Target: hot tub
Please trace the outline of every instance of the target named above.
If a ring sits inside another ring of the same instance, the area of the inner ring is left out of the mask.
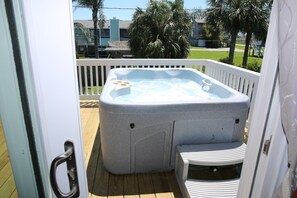
[[[136,173],[143,172],[166,171],[174,168],[175,160],[175,150],[177,145],[229,142],[238,141],[242,140],[249,105],[249,101],[248,97],[228,87],[196,70],[190,69],[130,69],[114,69],[110,71],[104,88],[99,100],[100,118],[100,132],[103,158],[103,162],[106,169],[112,173],[117,174]]]

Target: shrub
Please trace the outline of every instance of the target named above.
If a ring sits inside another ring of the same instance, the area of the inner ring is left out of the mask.
[[[248,69],[256,72],[260,72],[261,68],[261,64],[257,63],[259,62],[253,61],[255,62],[248,63],[247,66]]]
[[[220,60],[218,61],[229,64],[234,65],[233,61],[231,64],[229,58],[227,57],[225,58],[218,59]]]

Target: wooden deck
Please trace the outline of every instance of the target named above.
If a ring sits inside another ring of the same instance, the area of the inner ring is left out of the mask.
[[[81,114],[84,143],[85,163],[86,161],[89,191],[89,197],[107,197],[118,198],[122,197],[127,198],[149,198],[153,197],[160,198],[181,198],[182,196],[175,178],[173,171],[165,173],[142,174],[122,175],[114,175],[109,173],[104,169],[102,159],[100,144],[99,114],[98,103],[94,102],[81,102]]]
[[[98,102],[90,101],[81,102],[81,120],[83,135],[83,140],[85,160],[87,171],[89,194],[89,198],[100,198],[104,197],[117,198],[152,198],[150,197],[159,198],[181,198],[182,196],[175,178],[174,172],[147,174],[117,175],[110,174],[104,169],[102,159],[100,143],[99,113]],[[18,197],[9,159],[1,123],[0,124],[0,198]]]
[[[7,150],[6,142],[5,141],[3,129],[2,124],[0,119],[0,197],[6,198],[10,197],[12,198],[17,197],[17,192],[16,190],[15,183],[11,166]]]

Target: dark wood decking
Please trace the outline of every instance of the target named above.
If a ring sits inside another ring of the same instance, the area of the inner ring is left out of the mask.
[[[182,196],[175,178],[173,171],[165,173],[138,174],[122,175],[114,175],[109,173],[104,169],[102,159],[100,143],[99,112],[98,103],[90,102],[81,102],[81,112],[84,144],[84,148],[87,171],[89,191],[89,197],[113,197],[137,198],[135,197],[144,198],[148,198],[152,197],[161,198],[177,198]]]

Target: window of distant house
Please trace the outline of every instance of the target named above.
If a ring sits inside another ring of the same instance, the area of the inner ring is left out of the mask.
[[[120,37],[123,38],[128,38],[128,30],[126,29],[120,29]]]
[[[102,29],[101,32],[101,38],[109,38],[110,36],[110,30],[108,29]]]
[[[94,42],[94,29],[90,29],[90,37],[92,42]],[[99,31],[97,32],[99,33]],[[98,35],[99,38],[99,34]]]

